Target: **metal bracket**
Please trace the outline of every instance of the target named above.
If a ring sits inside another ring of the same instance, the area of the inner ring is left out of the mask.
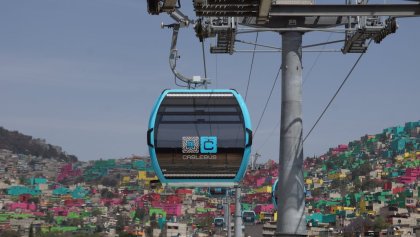
[[[368,46],[366,42],[369,39],[373,39],[375,43],[379,43],[388,35],[396,32],[397,26],[396,19],[392,17],[388,18],[387,20],[383,21],[378,17],[359,17],[357,24],[354,25],[355,29],[347,31],[345,41],[344,47],[342,49],[342,53],[362,53],[366,52]]]
[[[176,62],[180,57],[176,48],[179,30],[182,27],[188,27],[192,21],[185,15],[177,9],[173,11],[168,13],[177,23],[166,25],[162,23],[161,26],[163,28],[172,28],[173,30],[171,45],[169,59],[169,64],[172,71],[175,77],[188,84],[189,85],[193,84],[196,85],[204,85],[209,84],[209,81],[205,78],[200,77],[202,76],[194,76],[191,78],[187,77],[180,73],[176,69]]]
[[[172,25],[173,31],[172,40],[169,58],[169,64],[172,71],[175,76],[182,81],[188,84],[188,85],[192,84],[196,85],[198,84],[202,84],[204,85],[209,84],[209,81],[205,78],[200,77],[202,76],[194,76],[191,78],[185,76],[180,73],[176,70],[176,63],[179,58],[178,51],[176,48],[177,41],[180,25],[178,24],[174,24]]]
[[[235,17],[209,17],[207,21],[204,22],[200,21],[197,22],[195,28],[197,37],[202,41],[202,39],[217,36],[217,41],[216,46],[210,46],[210,53],[226,53],[233,54],[234,50],[234,46],[236,37],[237,27],[237,22]]]

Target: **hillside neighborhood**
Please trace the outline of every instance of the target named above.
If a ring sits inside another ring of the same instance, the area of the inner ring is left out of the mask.
[[[215,219],[225,221],[225,196],[216,195],[207,188],[178,188],[162,186],[155,175],[149,157],[134,156],[120,159],[81,161],[59,157],[46,157],[15,152],[10,149],[0,149],[0,236],[68,236],[72,235],[93,236],[226,236],[226,223],[218,224]],[[319,157],[306,157],[304,163],[304,176],[306,192],[306,216],[308,236],[420,236],[420,120],[384,129],[381,133],[365,135],[347,144],[338,144]],[[275,156],[266,162],[249,168],[240,185],[242,189],[241,204],[242,211],[253,211],[256,219],[249,223],[244,219],[244,236],[252,236],[248,228],[261,227],[261,236],[273,236],[277,217],[276,209],[273,203],[273,186],[279,174]],[[235,211],[234,195],[228,195],[230,204],[229,213],[232,217]],[[36,142],[46,144],[41,139]]]

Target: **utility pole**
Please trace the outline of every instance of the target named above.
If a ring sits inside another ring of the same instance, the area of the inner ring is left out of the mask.
[[[241,196],[241,189],[239,186],[235,186],[235,233],[235,237],[242,237],[242,223],[241,206],[240,200]]]
[[[303,175],[303,150],[302,133],[303,129],[302,120],[302,38],[303,32],[292,31],[282,33],[282,79],[281,112],[280,147],[279,165],[278,189],[278,211],[277,230],[274,236],[306,236],[306,224],[304,211],[305,205],[305,201]]]
[[[231,237],[231,226],[230,209],[229,191],[229,189],[227,189],[226,192],[226,197],[225,214],[224,212],[226,226],[227,230],[227,237]]]
[[[262,156],[258,153],[255,153],[255,154],[251,156],[251,170],[255,170],[256,168],[256,163],[259,158],[260,157]]]

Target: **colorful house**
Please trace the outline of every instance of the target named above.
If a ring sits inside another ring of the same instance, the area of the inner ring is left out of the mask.
[[[29,194],[33,196],[41,194],[41,190],[37,189],[37,187],[34,189],[23,186],[12,186],[7,189],[7,194],[13,196],[18,196],[22,194]]]
[[[336,215],[334,214],[329,214],[315,213],[307,217],[306,220],[308,222],[313,221],[319,223],[335,223],[336,221]]]
[[[36,204],[32,203],[25,203],[16,202],[9,204],[8,209],[10,211],[14,211],[18,209],[25,210],[35,211],[37,209]]]

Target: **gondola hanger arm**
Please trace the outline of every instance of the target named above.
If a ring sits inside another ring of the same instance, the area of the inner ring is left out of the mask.
[[[175,76],[182,81],[188,84],[202,84],[204,85],[209,84],[209,81],[205,78],[200,77],[202,76],[194,76],[191,78],[185,76],[176,70],[176,62],[180,57],[176,48],[179,30],[182,27],[187,27],[192,21],[186,16],[181,12],[177,8],[173,11],[168,13],[177,23],[166,25],[162,23],[161,27],[163,28],[165,27],[174,29],[173,30],[171,45],[169,59],[169,63],[171,70]]]

